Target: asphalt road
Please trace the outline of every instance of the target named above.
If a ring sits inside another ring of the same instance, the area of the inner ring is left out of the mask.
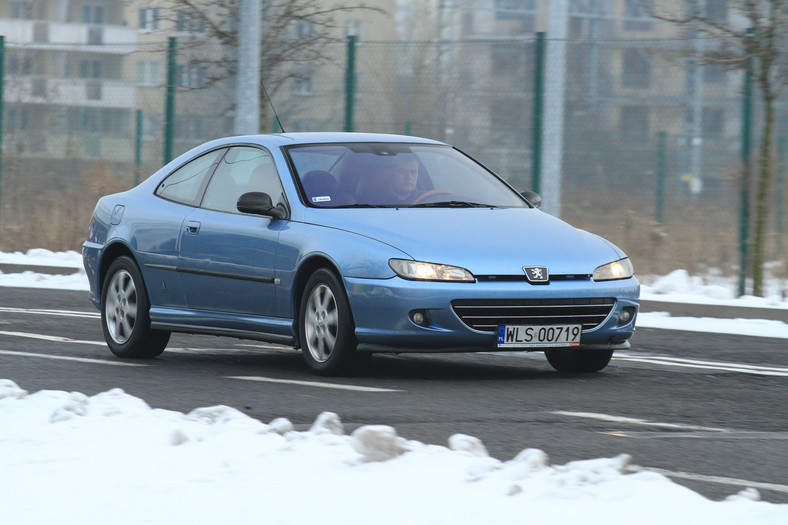
[[[97,311],[89,304],[86,292],[0,288],[0,378],[11,379],[28,391],[51,389],[83,392],[89,396],[118,386],[153,406],[186,412],[199,406],[229,405],[265,422],[283,416],[305,431],[322,411],[338,412],[348,432],[365,423],[394,425],[401,437],[444,445],[452,434],[463,433],[481,438],[492,455],[506,461],[527,447],[545,450],[555,465],[582,459],[630,454],[636,466],[657,470],[712,499],[721,499],[748,486],[756,486],[765,500],[788,504],[788,343],[784,340],[650,329],[640,329],[632,340],[632,349],[617,354],[608,369],[592,376],[554,373],[542,354],[478,354],[374,356],[360,375],[340,378],[320,378],[309,374],[299,353],[287,348],[225,338],[174,335],[166,352],[153,361],[120,361],[104,345]]]

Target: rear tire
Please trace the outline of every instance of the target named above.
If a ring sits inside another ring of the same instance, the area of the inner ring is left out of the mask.
[[[357,343],[352,315],[344,287],[335,274],[327,269],[322,268],[315,271],[308,280],[302,295],[299,310],[299,336],[303,357],[308,367],[317,375],[335,375],[350,372],[361,359],[356,350]]]
[[[613,349],[591,349],[587,350],[579,349],[556,349],[552,350],[546,350],[545,354],[550,365],[556,370],[560,372],[568,372],[591,373],[600,371],[608,365],[612,357],[613,353]]]
[[[129,256],[121,256],[114,260],[109,267],[102,289],[101,300],[101,318],[104,337],[111,352],[120,358],[154,358],[161,354],[166,347],[170,336],[170,332],[150,329],[149,310],[150,306],[142,276],[135,262]]]

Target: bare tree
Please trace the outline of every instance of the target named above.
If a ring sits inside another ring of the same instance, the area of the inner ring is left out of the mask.
[[[767,218],[770,207],[773,172],[772,155],[775,115],[775,103],[788,84],[788,6],[783,0],[688,0],[684,2],[676,2],[672,0],[654,0],[645,5],[650,14],[659,19],[690,28],[713,37],[721,43],[717,49],[706,51],[700,59],[705,63],[723,64],[730,69],[742,69],[750,73],[763,100],[764,116],[761,138],[756,198],[756,212],[753,243],[753,295],[762,296],[764,292],[763,285]]]
[[[268,103],[264,88],[273,99],[289,79],[303,79],[304,72],[331,60],[326,45],[343,41],[345,33],[338,19],[344,14],[368,12],[383,13],[380,9],[363,4],[321,0],[263,0],[261,14],[261,73],[260,120],[264,130],[269,130]],[[238,31],[241,0],[172,0],[165,18],[170,18],[177,30],[195,33],[202,37],[178,43],[189,54],[189,64],[202,66],[207,73],[202,87],[209,87],[233,77],[237,70]]]

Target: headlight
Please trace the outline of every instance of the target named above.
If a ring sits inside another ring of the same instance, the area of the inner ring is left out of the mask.
[[[593,274],[593,279],[596,281],[603,281],[624,279],[632,277],[634,273],[633,266],[628,258],[624,258],[601,266],[596,269]]]
[[[398,259],[389,259],[389,265],[396,274],[405,279],[414,280],[437,281],[450,281],[473,282],[476,280],[469,271],[459,267],[417,261]]]

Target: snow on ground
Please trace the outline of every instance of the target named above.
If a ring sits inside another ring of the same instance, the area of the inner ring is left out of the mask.
[[[150,408],[145,402],[116,389],[93,396],[59,391],[26,392],[10,380],[0,380],[0,466],[0,523],[7,525],[111,523],[115,525],[148,523],[161,524],[397,524],[512,524],[519,523],[650,524],[683,523],[724,525],[788,523],[788,506],[757,501],[757,492],[749,489],[716,503],[653,472],[628,473],[629,456],[574,461],[564,465],[553,465],[544,451],[528,448],[507,462],[491,458],[478,438],[454,434],[446,447],[410,441],[398,436],[392,427],[377,425],[360,427],[348,436],[335,413],[322,413],[309,431],[295,431],[289,421],[280,418],[265,425],[228,406],[201,407],[187,414]]]
[[[0,380],[0,525],[111,523],[115,525],[147,523],[160,524],[400,524],[561,523],[612,524],[621,523],[788,524],[788,506],[761,502],[757,491],[749,488],[720,502],[711,501],[657,473],[631,469],[629,456],[574,461],[565,465],[553,465],[544,451],[528,448],[507,462],[491,458],[478,438],[455,434],[446,447],[405,440],[391,427],[379,425],[361,427],[348,436],[336,414],[322,413],[309,431],[295,431],[290,421],[280,418],[265,424],[225,406],[199,408],[187,414],[151,408],[143,401],[116,389],[90,397],[77,392],[47,391],[28,393],[10,380]],[[643,279],[643,299],[788,309],[788,303],[777,294],[767,299],[734,297],[732,284],[708,283],[680,271],[661,278]],[[82,290],[89,288],[77,252],[56,253],[35,249],[26,253],[0,253],[0,263],[73,268],[75,274],[54,276],[29,271],[19,274],[0,274],[0,286],[35,287]],[[734,325],[744,333],[788,338],[788,325],[776,321],[675,319],[663,313],[640,314],[638,325],[726,332]]]

